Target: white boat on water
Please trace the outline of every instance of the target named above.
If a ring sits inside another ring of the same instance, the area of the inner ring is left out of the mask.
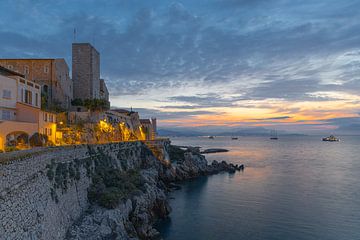
[[[323,138],[322,141],[336,142],[340,141],[340,139],[335,137],[336,136],[331,135],[331,136]]]

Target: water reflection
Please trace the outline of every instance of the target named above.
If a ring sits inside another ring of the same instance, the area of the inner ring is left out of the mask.
[[[232,141],[226,138],[213,140],[193,138],[177,139],[172,142],[190,145],[199,145],[205,148],[213,148],[218,147],[227,148],[231,152],[207,155],[208,160],[225,160],[240,164],[245,163],[245,171],[234,174],[221,174],[185,183],[182,190],[171,193],[175,199],[171,200],[172,212],[169,219],[162,223],[159,228],[165,239],[177,240],[182,239],[219,239],[280,240],[284,239],[317,240],[360,239],[360,193],[358,189],[360,184],[359,137],[342,137],[343,141],[337,144],[325,144],[317,137],[287,137],[274,142],[264,138],[242,138],[238,141]]]

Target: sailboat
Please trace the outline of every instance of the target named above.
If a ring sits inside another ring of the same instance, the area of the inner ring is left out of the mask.
[[[278,140],[278,135],[276,130],[272,130],[270,134],[270,139],[273,140]]]

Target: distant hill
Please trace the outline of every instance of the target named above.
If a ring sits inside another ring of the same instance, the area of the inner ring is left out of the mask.
[[[158,129],[158,134],[159,136],[176,137],[187,137],[202,136],[207,135],[201,132],[185,130],[176,130],[162,129]]]
[[[262,127],[246,128],[237,128],[231,129],[224,131],[224,129],[201,129],[201,130],[189,128],[178,128],[171,129],[163,128],[158,129],[159,136],[178,137],[185,137],[204,136],[208,136],[212,135],[217,136],[269,136],[271,130]],[[302,135],[304,134],[290,133],[283,131],[279,131],[278,134],[281,135]]]

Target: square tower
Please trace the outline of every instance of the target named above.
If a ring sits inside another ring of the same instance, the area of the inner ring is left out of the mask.
[[[74,94],[74,99],[100,99],[100,55],[98,51],[89,43],[72,43],[72,74]]]

